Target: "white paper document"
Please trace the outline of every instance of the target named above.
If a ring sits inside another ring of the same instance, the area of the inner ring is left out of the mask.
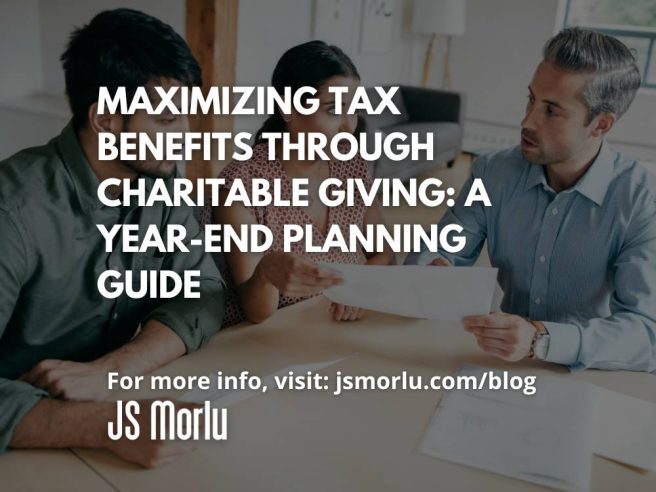
[[[553,488],[570,491],[588,491],[592,462],[593,424],[589,414],[594,396],[588,384],[560,384],[557,378],[540,378],[536,395],[527,396],[518,391],[463,390],[451,392],[443,398],[420,445],[420,451],[428,455]],[[458,374],[481,377],[484,369],[465,367]]]
[[[386,266],[339,264],[321,264],[325,267],[339,271],[344,279],[344,284],[324,290],[324,295],[334,302],[346,305],[410,317],[450,321],[459,321],[467,315],[489,314],[496,283],[497,269],[481,267],[438,267],[413,265],[403,266]]]
[[[537,393],[529,397],[515,391],[466,390],[449,393],[441,402],[421,442],[420,451],[428,455],[563,490],[588,490],[591,460],[594,454],[641,469],[656,471],[656,404],[565,377],[542,377],[536,380]],[[481,377],[489,369],[467,366],[460,370],[458,375]]]
[[[594,390],[596,402],[595,409],[595,427],[594,450],[595,454],[642,469],[656,471],[656,404],[594,386]]]
[[[214,388],[208,390],[194,389],[186,392],[180,399],[182,401],[198,403],[202,403],[209,400],[213,406],[219,406],[225,408],[236,403],[263,393],[259,390],[252,390],[218,389]],[[292,365],[279,370],[262,378],[262,385],[266,385],[270,391],[274,387],[276,377],[287,375],[290,371],[296,374],[308,373],[308,371],[315,372],[338,363],[354,355],[354,354],[345,357],[332,360],[312,363]],[[216,377],[216,373],[211,373],[207,375],[212,382],[215,383]]]

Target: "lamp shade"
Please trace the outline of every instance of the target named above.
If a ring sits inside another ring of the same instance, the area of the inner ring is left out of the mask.
[[[424,33],[450,35],[456,35],[465,33],[465,0],[415,0],[413,9],[412,30],[417,33]]]

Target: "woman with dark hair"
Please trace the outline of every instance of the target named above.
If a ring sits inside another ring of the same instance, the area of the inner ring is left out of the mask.
[[[279,308],[319,294],[323,290],[340,283],[342,277],[336,272],[318,263],[388,264],[394,260],[391,251],[373,254],[362,251],[345,253],[337,250],[321,253],[305,252],[301,243],[295,243],[293,252],[283,253],[283,228],[284,224],[312,225],[314,243],[320,243],[330,226],[336,224],[345,229],[352,223],[362,227],[383,222],[380,205],[366,207],[361,201],[350,208],[347,204],[329,208],[317,198],[321,182],[330,177],[339,179],[360,178],[371,185],[367,164],[360,156],[348,161],[300,161],[292,151],[290,160],[268,160],[268,143],[261,139],[262,132],[287,132],[294,143],[299,133],[322,132],[329,140],[340,132],[356,132],[359,116],[344,114],[361,79],[356,68],[343,50],[320,41],[313,41],[291,48],[281,57],[273,73],[272,86],[281,94],[287,86],[294,92],[302,87],[317,88],[316,98],[320,101],[319,109],[311,115],[276,113],[269,117],[257,134],[252,158],[245,162],[232,161],[220,174],[228,188],[235,179],[240,179],[248,189],[253,178],[281,179],[284,199],[291,199],[292,188],[291,179],[304,178],[308,180],[309,205],[305,207],[247,207],[240,205],[223,206],[225,193],[221,194],[221,205],[212,210],[213,222],[237,227],[244,224],[263,224],[273,231],[274,241],[268,253],[225,252],[225,277],[231,289],[226,308],[225,326],[247,319],[256,322],[264,321]],[[333,303],[329,309],[334,320],[355,320],[363,317],[363,309]],[[330,86],[349,87],[348,93],[343,96],[343,114],[335,114],[335,95],[327,91]],[[276,156],[282,156],[281,148],[276,148]]]

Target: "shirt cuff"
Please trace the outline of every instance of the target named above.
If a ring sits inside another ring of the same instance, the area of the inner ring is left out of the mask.
[[[10,444],[15,428],[32,408],[44,397],[48,396],[47,392],[36,388],[24,382],[4,379],[0,379],[0,453],[5,452]]]
[[[550,322],[543,322],[543,323],[550,336],[548,352],[545,360],[549,362],[570,366],[575,365],[578,361],[581,344],[581,335],[580,328],[574,324]]]
[[[147,321],[153,320],[158,321],[166,326],[178,336],[184,344],[186,349],[186,353],[190,353],[196,351],[205,341],[205,337],[201,328],[198,318],[190,321],[187,317],[162,308],[156,310],[147,317]]]
[[[225,309],[224,285],[222,281],[213,285],[209,283],[201,293],[205,299],[194,299],[176,298],[167,303],[157,307],[144,318],[144,324],[151,320],[158,321],[165,325],[180,337],[186,348],[186,352],[190,353],[196,350],[213,335],[218,332],[222,325]]]

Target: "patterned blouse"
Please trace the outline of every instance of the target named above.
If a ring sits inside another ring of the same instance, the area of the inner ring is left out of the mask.
[[[255,178],[281,179],[281,199],[292,200],[292,186],[291,181],[278,160],[268,160],[267,143],[260,143],[253,148],[253,157],[245,162],[233,161],[218,175],[226,180],[226,187],[230,187],[235,179],[241,179],[246,190],[251,193],[251,180]],[[283,228],[285,224],[308,225],[314,223],[303,207],[276,207],[271,205],[264,207],[247,207],[255,218],[257,223],[268,227],[272,231],[273,243],[268,252],[283,251]],[[316,262],[362,264],[366,263],[366,257],[363,251],[352,252],[344,252],[337,248],[324,252],[315,252],[305,253],[304,248],[304,240],[291,245],[291,253],[303,255]],[[350,224],[356,224],[363,228],[366,208],[360,197],[351,208],[344,203],[335,207],[328,207],[328,229],[336,223],[345,233]],[[329,166],[330,177],[342,180],[357,178],[362,179],[369,190],[372,184],[372,179],[366,162],[359,156],[349,161],[330,161]],[[222,270],[228,289],[224,327],[246,320],[246,316],[241,308],[232,277],[225,265]],[[308,298],[309,297],[291,297],[280,295],[278,308],[284,307]],[[320,228],[314,225],[312,229],[313,233],[313,244],[322,245],[326,239]],[[210,223],[212,219],[211,207],[206,205],[200,214],[201,226]]]

